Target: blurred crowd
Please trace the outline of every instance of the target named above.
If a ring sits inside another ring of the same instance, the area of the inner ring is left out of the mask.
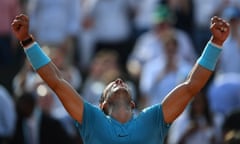
[[[11,22],[17,14],[24,13],[29,16],[31,33],[62,72],[65,78],[81,95],[85,99],[98,106],[103,89],[108,83],[119,77],[123,79],[129,84],[133,100],[137,103],[136,114],[145,107],[161,102],[167,94],[178,84],[184,81],[211,36],[209,25],[211,17],[215,15],[222,17],[230,23],[231,27],[230,36],[224,44],[222,53],[213,76],[206,86],[191,102],[187,108],[173,124],[165,140],[165,144],[240,144],[240,138],[240,15],[240,0],[234,0],[0,0],[0,7],[0,118],[0,144],[47,144],[51,143],[66,144],[82,144],[81,138],[75,127],[73,119],[69,116],[56,96],[33,70],[26,59],[22,49],[11,31]]]

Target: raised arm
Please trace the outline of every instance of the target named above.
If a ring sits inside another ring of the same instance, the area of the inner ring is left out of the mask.
[[[36,71],[41,77],[56,94],[70,115],[76,120],[81,123],[82,122],[83,108],[84,108],[82,99],[72,86],[70,86],[63,78],[60,72],[56,66],[51,61],[49,57],[45,55],[45,54],[41,49],[39,45],[34,40],[32,36],[30,35],[29,30],[29,20],[27,16],[22,14],[17,16],[16,17],[12,23],[12,28],[15,35],[22,45],[26,54],[28,59]]]
[[[183,83],[179,85],[166,96],[162,103],[162,107],[163,111],[164,119],[166,123],[171,123],[183,112],[187,105],[190,101],[205,85],[209,79],[211,75],[214,70],[217,60],[221,50],[222,45],[227,38],[229,34],[230,26],[226,21],[218,17],[214,16],[211,20],[210,28],[212,35],[212,36],[205,48],[201,56],[196,63],[191,72],[189,75],[188,79]]]

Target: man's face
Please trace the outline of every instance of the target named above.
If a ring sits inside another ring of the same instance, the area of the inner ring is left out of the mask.
[[[117,96],[122,95],[124,97],[132,99],[131,98],[129,91],[128,85],[124,82],[122,81],[124,80],[117,78],[119,79],[117,79],[109,84],[106,88],[104,92],[105,98],[105,100],[114,99],[111,97],[119,97]]]
[[[108,85],[107,86],[104,91],[103,93],[104,97],[104,101],[101,103],[100,104],[101,109],[104,109],[104,104],[113,104],[121,100],[123,100],[129,103],[130,104],[132,100],[129,90],[128,85],[120,79],[116,79],[116,80],[112,82]]]

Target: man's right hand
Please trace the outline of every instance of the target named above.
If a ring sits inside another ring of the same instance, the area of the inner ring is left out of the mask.
[[[19,41],[23,41],[31,37],[31,35],[29,33],[29,19],[26,15],[22,14],[18,15],[17,15],[13,21],[11,25],[12,27],[12,29],[16,37]]]

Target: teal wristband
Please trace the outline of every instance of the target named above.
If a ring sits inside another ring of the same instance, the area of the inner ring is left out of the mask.
[[[213,44],[209,42],[208,43],[205,48],[202,54],[198,60],[197,63],[205,68],[207,68],[209,70],[214,71],[215,68],[217,63],[218,58],[222,50],[223,49],[219,48]]]
[[[39,45],[35,42],[28,48],[24,49],[26,55],[28,59],[32,65],[33,69],[36,70],[37,70],[43,66],[49,63],[51,60],[44,52]]]

